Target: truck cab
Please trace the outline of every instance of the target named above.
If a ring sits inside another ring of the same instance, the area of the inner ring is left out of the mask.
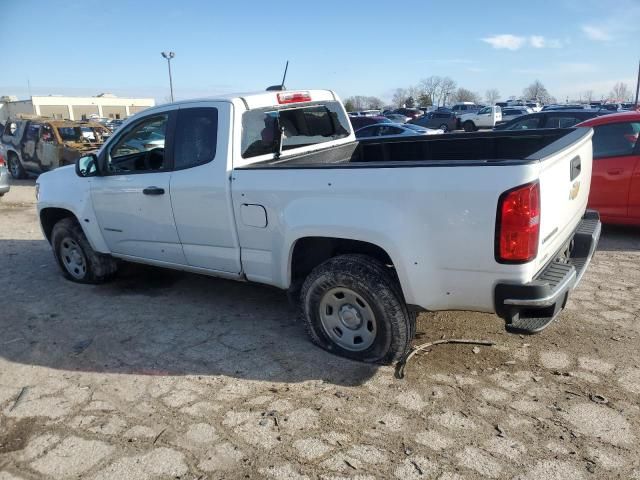
[[[488,106],[481,109],[476,112],[462,115],[459,120],[462,127],[466,132],[472,132],[481,129],[491,129],[493,128],[502,121],[502,114],[500,106]]]

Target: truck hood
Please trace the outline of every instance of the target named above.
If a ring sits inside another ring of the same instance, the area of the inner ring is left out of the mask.
[[[77,177],[75,170],[75,164],[60,167],[50,171],[43,173],[38,176],[37,183],[42,184],[45,182],[63,182],[67,179],[71,179],[71,177]]]

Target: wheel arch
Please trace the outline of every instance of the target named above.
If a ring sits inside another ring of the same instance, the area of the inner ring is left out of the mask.
[[[53,207],[47,207],[42,209],[39,213],[40,222],[43,234],[49,243],[51,243],[51,238],[53,229],[56,223],[65,218],[73,218],[80,224],[76,215],[68,209]]]
[[[11,148],[9,148],[6,150],[7,158],[11,155],[12,155],[16,156],[20,161],[21,159],[19,154],[15,149]]]
[[[392,257],[386,249],[374,243],[349,238],[314,236],[306,236],[297,239],[292,245],[290,249],[288,263],[288,277],[290,289],[298,289],[312,270],[323,262],[339,255],[348,254],[361,254],[369,256],[378,260],[384,264],[394,268],[394,276],[399,279],[395,269],[396,265]]]

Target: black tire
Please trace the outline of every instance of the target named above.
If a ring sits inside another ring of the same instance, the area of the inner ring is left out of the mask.
[[[408,310],[402,294],[400,286],[391,269],[372,257],[358,254],[348,254],[331,258],[314,269],[305,280],[301,293],[301,306],[306,329],[313,343],[330,352],[359,361],[386,364],[399,360],[409,349],[415,330],[416,315]],[[344,288],[354,293],[363,300],[373,314],[375,325],[375,333],[371,344],[366,349],[354,351],[343,347],[329,335],[321,317],[321,306],[323,301],[330,292]]]
[[[95,252],[90,245],[81,227],[75,218],[68,217],[57,222],[52,230],[51,241],[55,258],[65,277],[70,280],[78,283],[93,284],[103,283],[111,278],[117,272],[117,262],[111,256]],[[72,248],[74,256],[82,257],[83,268],[72,268],[79,264],[71,262],[70,249]]]
[[[23,179],[27,177],[26,172],[23,167],[18,156],[12,152],[8,154],[8,165],[11,176],[15,179]]]
[[[476,129],[475,124],[471,121],[465,121],[463,125],[464,131],[467,132],[472,132],[476,131]]]
[[[449,130],[448,125],[444,123],[438,127],[443,130],[446,134]]]

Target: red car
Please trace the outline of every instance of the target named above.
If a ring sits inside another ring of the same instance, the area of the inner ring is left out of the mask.
[[[640,129],[640,112],[617,113],[593,118],[576,125],[594,128],[593,145],[593,165],[591,186],[588,207],[599,211],[603,223],[640,226],[640,143],[639,139]]]

